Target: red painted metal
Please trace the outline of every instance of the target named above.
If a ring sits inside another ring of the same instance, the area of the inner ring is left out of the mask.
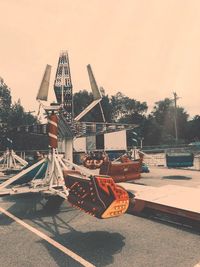
[[[50,147],[56,149],[58,146],[58,119],[57,115],[53,114],[51,114],[49,118],[48,124],[48,128],[49,142]]]
[[[129,181],[133,180],[140,179],[141,167],[142,167],[143,157],[141,153],[140,158],[140,159],[133,161],[129,159],[126,157],[122,157],[121,159],[121,163],[117,162],[113,162],[109,161],[103,163],[103,164],[100,168],[100,172],[98,172],[102,175],[107,175],[112,177],[115,182],[122,182]]]
[[[120,186],[115,184],[111,177],[99,176],[93,176],[89,179],[83,179],[80,172],[74,171],[64,171],[65,185],[69,188],[69,192],[68,201],[73,205],[84,211],[89,214],[98,218],[103,219],[112,217],[119,216],[126,212],[128,208],[129,204],[129,197],[127,192]]]

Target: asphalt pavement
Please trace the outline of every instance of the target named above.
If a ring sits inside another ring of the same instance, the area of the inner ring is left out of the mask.
[[[124,266],[137,267],[192,267],[200,262],[200,232],[192,229],[184,228],[178,225],[174,225],[159,221],[152,220],[127,214],[116,218],[101,220],[97,219],[71,207],[65,200],[59,210],[51,209],[47,209],[47,200],[43,199],[40,195],[29,195],[6,197],[0,199],[0,206],[23,221],[37,229],[95,266],[113,266],[120,267]],[[62,252],[56,247],[50,244],[45,240],[3,214],[0,214],[0,267],[37,266],[67,266],[74,267],[82,265],[79,261]],[[160,186],[164,183],[172,184],[175,183],[191,186],[200,186],[200,177],[199,172],[187,171],[179,172],[163,169],[153,169],[149,174],[144,174],[142,179],[138,182],[155,186]],[[191,177],[190,179],[183,177]]]

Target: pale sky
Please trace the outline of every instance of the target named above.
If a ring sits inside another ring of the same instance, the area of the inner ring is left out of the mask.
[[[112,95],[120,91],[132,98],[142,101],[146,101],[151,110],[155,102],[168,97],[173,97],[172,93],[176,91],[181,98],[177,103],[186,109],[191,116],[200,114],[200,96],[199,92],[200,84],[200,0],[33,0],[0,0],[0,75],[11,89],[13,100],[21,99],[22,105],[28,110],[37,110],[38,105],[35,99],[46,64],[53,65],[51,82],[53,86],[58,57],[61,50],[68,50],[70,62],[73,87],[75,92],[81,89],[90,89],[86,68],[87,63],[91,65],[99,86],[103,86],[108,94]],[[51,87],[50,101],[54,98],[52,85]]]

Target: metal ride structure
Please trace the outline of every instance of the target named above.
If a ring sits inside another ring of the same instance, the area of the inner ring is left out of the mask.
[[[71,75],[70,70],[68,52],[64,51],[60,53],[60,57],[59,57],[57,69],[54,84],[54,90],[57,102],[62,108],[63,110],[63,115],[65,116],[65,120],[69,123],[71,123],[73,118],[73,97]]]
[[[61,103],[45,106],[41,101],[47,100],[51,67],[47,65],[40,87],[37,97],[46,112],[48,116],[49,153],[47,157],[42,159],[1,184],[0,185],[0,196],[34,192],[45,194],[43,195],[58,196],[69,201],[73,205],[86,212],[98,218],[106,218],[118,216],[126,212],[129,205],[129,197],[127,192],[120,186],[115,184],[111,177],[103,176],[96,176],[86,172],[70,160],[72,157],[72,151],[73,139],[76,132],[79,136],[81,131],[77,131],[77,125],[80,127],[79,119],[92,109],[101,100],[99,91],[97,87],[93,88],[96,93],[94,96],[94,103],[92,103],[77,118],[73,119],[72,102],[72,97],[68,94],[73,90],[64,92],[65,88],[62,83],[67,83],[67,80],[62,77],[64,72],[66,75],[70,73],[59,69],[61,64],[64,70],[66,66],[66,61],[67,57],[59,61],[58,70],[55,78],[57,79],[61,72],[61,90],[58,90],[58,83],[55,81],[55,92],[57,92],[57,99]],[[66,148],[65,158],[58,153],[58,136],[65,140]],[[25,175],[28,180],[26,178],[26,183],[22,185],[18,183]],[[39,175],[45,163],[46,167],[45,175]],[[37,170],[34,177],[31,176],[31,171]],[[71,115],[66,115],[70,107]],[[94,77],[91,73],[91,69],[89,66],[90,77]],[[82,131],[87,134],[87,127]],[[105,125],[104,130],[110,127]],[[92,80],[91,84],[97,83]],[[61,98],[59,95],[61,92]]]
[[[117,159],[113,161],[108,161],[103,163],[101,167],[100,166],[99,174],[111,176],[114,180],[114,181],[118,183],[121,182],[131,181],[135,180],[140,179],[141,175],[141,171],[143,159],[143,154],[139,152],[139,159],[135,160],[130,159],[127,155],[124,155],[119,158],[120,162]]]
[[[137,185],[126,183],[121,184],[127,191],[130,197],[129,213],[137,214],[141,214],[147,210],[152,214],[159,212],[169,215],[174,215],[182,218],[179,220],[183,221],[192,219],[198,224],[200,220],[200,213],[199,209],[196,204],[196,203],[200,201],[190,201],[190,206],[187,200],[190,199],[191,193],[196,197],[196,200],[199,199],[199,190],[194,190],[187,188],[173,188],[169,190],[170,186],[166,188],[161,186],[160,190],[150,187],[149,188]],[[94,96],[94,100],[84,111],[79,114],[76,118],[72,119],[72,123],[66,123],[62,118],[62,114],[59,118],[59,122],[65,122],[60,124],[60,131],[65,132],[64,139],[65,139],[66,149],[65,157],[68,158],[72,157],[72,149],[73,138],[76,137],[101,134],[103,133],[112,132],[124,129],[132,129],[136,127],[136,125],[114,124],[106,124],[102,114],[103,123],[98,123],[80,122],[80,119],[95,106],[100,104],[102,99],[98,87],[91,69],[90,65],[87,66],[92,91]],[[63,125],[68,126],[68,128],[64,131],[63,130]],[[92,199],[90,199],[88,203],[92,203]],[[74,192],[74,193],[78,191],[78,187]],[[166,191],[168,196],[166,198]],[[68,178],[68,182],[70,181]],[[79,201],[81,202],[81,198]]]
[[[43,133],[47,130],[49,137],[49,143],[50,147],[48,156],[40,160],[33,165],[26,168],[0,185],[0,196],[12,195],[24,193],[36,192],[46,196],[56,196],[66,200],[83,211],[101,219],[118,216],[128,211],[129,213],[139,215],[146,212],[152,216],[157,216],[161,214],[178,217],[181,223],[185,221],[190,224],[191,220],[195,222],[199,228],[200,216],[200,211],[199,207],[200,197],[199,188],[190,188],[179,186],[166,186],[156,187],[127,183],[115,184],[111,176],[101,175],[93,175],[88,171],[73,163],[72,159],[73,145],[73,138],[90,135],[100,134],[125,129],[131,129],[135,126],[133,125],[103,123],[80,122],[80,119],[96,105],[102,100],[90,66],[88,69],[91,87],[94,95],[94,101],[80,114],[75,118],[73,118],[73,111],[71,120],[66,119],[64,107],[68,107],[62,103],[64,100],[64,92],[60,91],[63,96],[61,103],[46,106],[41,102],[47,100],[51,67],[47,65],[38,94],[37,98],[47,113],[49,121],[49,128],[44,125],[25,126],[26,130]],[[65,153],[64,157],[58,153],[58,137],[63,140],[65,147]],[[57,204],[53,202],[52,209]],[[67,96],[68,101],[73,99]],[[61,89],[65,87],[60,83]],[[63,61],[58,61],[64,66]],[[61,82],[66,82],[62,78]],[[23,131],[24,127],[19,128]],[[69,107],[73,108],[73,104]],[[24,183],[24,176],[26,183]],[[68,56],[64,58],[68,59]]]
[[[27,161],[23,159],[15,153],[13,149],[9,148],[7,148],[3,155],[0,159],[0,171],[3,172],[15,172],[20,170],[26,166],[27,166],[28,162]]]
[[[16,154],[13,149],[13,142],[10,138],[6,137],[5,139],[6,143],[6,149],[2,156],[1,158],[0,156],[0,171],[4,173],[14,173],[20,171],[20,170],[28,165],[28,163],[27,161]]]

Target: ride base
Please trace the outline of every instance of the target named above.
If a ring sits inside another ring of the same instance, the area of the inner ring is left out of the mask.
[[[155,212],[160,212],[165,214],[178,216],[180,218],[189,220],[193,220],[198,223],[200,229],[200,188],[196,188],[188,187],[173,185],[169,185],[158,187],[146,186],[127,183],[121,183],[120,185],[125,189],[135,195],[134,203],[129,209],[129,213],[135,214],[137,215],[142,213],[146,211],[151,212],[155,214]]]

